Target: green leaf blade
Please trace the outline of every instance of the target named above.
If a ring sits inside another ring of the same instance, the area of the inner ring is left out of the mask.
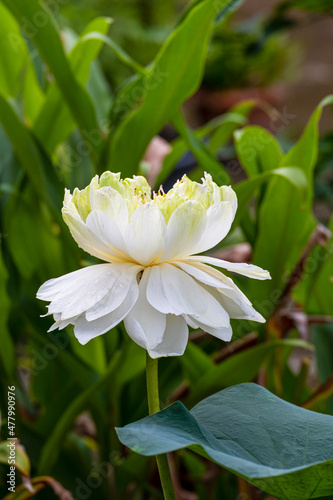
[[[10,102],[0,94],[0,122],[4,130],[10,141],[23,169],[28,176],[35,190],[57,214],[61,205],[62,197],[62,187],[60,181],[54,168],[50,161],[43,156],[33,136],[30,131],[19,118]]]
[[[229,0],[219,1],[205,0],[192,8],[183,21],[167,40],[158,54],[146,80],[143,84],[145,91],[143,102],[132,113],[127,116],[114,135],[111,146],[110,159],[108,167],[111,171],[118,171],[121,165],[123,176],[130,176],[135,173],[147,147],[152,137],[158,133],[168,120],[172,119],[179,107],[188,97],[194,93],[200,83],[203,70],[205,56],[213,21],[220,9],[229,4]],[[131,152],[128,147],[129,138],[136,138],[131,144]]]
[[[11,305],[7,290],[7,283],[9,278],[7,269],[3,260],[2,249],[0,245],[0,321],[1,341],[2,347],[0,355],[1,363],[3,367],[2,371],[7,378],[8,383],[14,381],[15,371],[15,347],[7,325]]]
[[[42,58],[47,65],[54,76],[59,88],[79,127],[84,137],[94,131],[99,131],[97,122],[92,102],[88,94],[83,87],[79,84],[72,71],[70,65],[63,48],[59,32],[54,19],[51,13],[43,3],[37,0],[31,0],[27,2],[24,0],[4,0],[4,4],[8,7],[31,39],[38,50]],[[94,155],[95,150],[90,154]]]
[[[310,119],[300,139],[281,160],[278,170],[291,165],[302,170],[307,180],[307,188],[305,202],[301,198],[299,191],[282,177],[273,179],[266,191],[264,198],[260,206],[258,221],[258,237],[255,244],[253,255],[253,261],[269,271],[272,277],[271,282],[264,282],[261,287],[252,282],[250,286],[250,296],[255,298],[254,304],[263,314],[268,315],[272,314],[277,304],[288,277],[298,261],[315,226],[315,222],[312,212],[313,190],[313,171],[316,163],[318,148],[318,123],[324,106],[332,104],[333,96],[328,96],[320,102]]]
[[[48,153],[52,154],[56,146],[65,140],[75,128],[75,121],[68,106],[63,99],[62,94],[54,81],[49,87],[44,104],[34,123],[34,132]],[[72,70],[80,84],[84,85],[88,79],[90,66],[92,62],[97,56],[103,45],[103,40],[98,37],[104,35],[108,32],[111,21],[109,18],[96,18],[87,26],[68,56]]]
[[[122,443],[143,455],[154,455],[189,447],[262,489],[280,500],[301,500],[315,498],[330,494],[333,487],[333,417],[309,411],[295,406],[280,399],[256,384],[241,384],[213,395],[196,405],[190,412],[179,401],[159,413],[117,430],[118,436]]]
[[[21,34],[19,26],[12,15],[2,3],[0,3],[0,51],[1,55],[0,62],[0,92],[7,97],[16,97],[19,90],[22,73],[29,57],[27,47]]]
[[[283,156],[281,148],[279,144],[273,136],[267,131],[261,127],[257,126],[249,126],[239,130],[235,131],[234,136],[237,155],[248,176],[251,177],[259,174],[262,172],[273,170],[278,168]]]

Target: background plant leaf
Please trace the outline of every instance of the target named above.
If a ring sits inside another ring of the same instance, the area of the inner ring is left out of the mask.
[[[212,23],[219,10],[229,4],[231,0],[205,0],[192,8],[183,21],[165,42],[155,60],[144,83],[145,94],[142,103],[130,114],[126,118],[118,128],[112,140],[108,166],[109,170],[116,171],[121,164],[123,177],[132,175],[136,170],[152,137],[157,134],[166,122],[172,118],[183,101],[191,95],[197,88],[200,82]],[[128,137],[135,138],[129,152],[128,143]]]
[[[48,153],[52,154],[57,145],[65,140],[75,128],[75,121],[68,106],[64,101],[61,92],[54,81],[48,89],[46,98],[42,108],[34,124],[34,132]],[[98,37],[107,33],[112,19],[100,17],[93,20],[85,29],[68,55],[69,62],[76,79],[81,85],[85,85],[89,75],[89,71],[92,61],[94,61],[103,45],[103,40]],[[92,139],[102,139],[96,130]]]
[[[329,96],[322,100],[312,115],[301,137],[288,153],[282,157],[279,168],[284,168],[291,165],[302,170],[307,179],[307,189],[305,203],[299,191],[291,184],[281,177],[273,180],[265,191],[258,215],[258,232],[253,254],[253,262],[270,271],[272,281],[267,281],[260,286],[252,282],[250,286],[250,293],[252,297],[256,297],[254,304],[266,317],[274,311],[288,276],[298,261],[307,242],[315,226],[315,222],[312,213],[313,189],[313,173],[318,151],[318,123],[324,106],[333,102],[333,97]]]
[[[0,51],[1,55],[0,62],[0,92],[7,97],[16,97],[22,82],[24,68],[28,60],[29,54],[18,24],[13,16],[4,5],[0,1]]]
[[[55,20],[51,13],[44,3],[37,0],[31,0],[27,2],[24,0],[3,0],[3,3],[9,8],[25,31],[27,35],[33,42],[45,62],[54,76],[65,100],[82,132],[84,141],[86,138],[86,134],[90,134],[99,130],[91,100],[88,94],[75,78],[63,48],[59,32],[56,25]],[[95,152],[94,149],[90,152],[94,156]]]

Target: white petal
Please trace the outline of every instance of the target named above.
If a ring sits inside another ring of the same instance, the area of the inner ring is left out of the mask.
[[[168,356],[179,356],[183,354],[185,350],[187,344],[188,338],[188,328],[186,322],[182,316],[177,316],[170,314],[166,316],[166,328],[164,333],[162,342],[153,349],[149,349],[149,355],[153,358],[163,357]]]
[[[104,214],[115,222],[116,222],[121,232],[126,228],[129,221],[129,217],[127,204],[125,200],[118,191],[109,186],[105,186],[98,189],[90,189],[90,203],[92,210],[98,210],[103,212]]]
[[[213,293],[214,296],[228,313],[230,318],[237,319],[245,319],[262,323],[266,321],[264,317],[254,309],[251,303],[247,299],[245,295],[235,286],[234,290],[230,291],[218,290],[216,294]]]
[[[127,332],[132,339],[141,346],[148,350],[155,348],[162,340],[166,325],[166,316],[151,306],[147,300],[146,291],[150,273],[150,267],[143,272],[143,274],[139,286],[139,296],[137,301],[133,308],[124,321],[124,324]]]
[[[200,241],[203,232],[206,226],[207,217],[206,212],[202,205],[198,202],[194,201],[186,201],[179,206],[172,214],[167,225],[167,239],[166,246],[160,259],[160,262],[163,262],[180,257],[189,255],[193,253],[191,249]]]
[[[251,306],[240,303],[235,300],[235,294],[234,296],[220,293],[218,298],[216,295],[217,299],[223,307],[229,314],[230,318],[237,319],[244,319],[261,323],[265,323],[265,318]]]
[[[230,341],[232,337],[232,329],[230,325],[226,327],[219,328],[215,328],[200,322],[201,321],[196,321],[197,326],[201,328],[204,331],[224,341]]]
[[[137,207],[132,216],[126,231],[125,238],[127,248],[130,255],[135,261],[143,265],[149,265],[161,255],[165,245],[166,225],[162,214],[160,210],[157,206],[150,203],[146,203]]]
[[[216,278],[207,273],[211,268],[202,264],[191,261],[191,265],[183,261],[174,261],[173,264],[177,265],[184,271],[188,274],[192,276],[199,281],[207,285],[219,288],[223,288],[227,290],[230,289],[230,286],[223,282],[220,277]],[[221,272],[218,274],[223,276]]]
[[[74,334],[81,344],[85,344],[90,340],[110,330],[123,320],[128,315],[138,298],[139,293],[137,281],[134,280],[125,299],[119,307],[110,313],[93,321],[87,321],[83,313],[76,321],[74,329]]]
[[[199,242],[191,248],[191,254],[194,254],[206,251],[216,246],[228,233],[234,219],[234,211],[231,202],[222,201],[209,207],[207,211],[207,224]]]
[[[208,309],[204,299],[205,291],[188,275],[185,272],[170,264],[161,264],[158,266],[153,266],[149,279],[147,290],[147,296],[148,300],[153,307],[166,314],[170,313],[178,315],[185,314],[194,314],[192,313],[202,314]],[[153,269],[156,267],[160,269]]]
[[[114,282],[113,273],[113,266],[118,264],[101,264],[84,268],[73,272],[58,278],[52,279],[43,284],[37,292],[37,299],[52,301],[48,308],[50,314],[59,313],[62,320],[68,319],[80,314],[96,304],[100,300],[102,299]]]
[[[201,261],[199,262],[210,264],[214,266],[226,269],[229,271],[235,272],[251,278],[262,280],[267,279],[271,279],[269,272],[255,265],[244,263],[235,263],[229,262],[219,259],[207,256],[193,256],[185,259],[184,258],[185,262],[192,263],[189,261]]]
[[[75,240],[80,248],[87,252],[91,255],[108,262],[113,262],[112,252],[108,246],[95,234],[86,225],[78,215],[75,215],[65,207],[62,212],[64,220],[68,226],[72,236]]]
[[[196,324],[195,324],[193,320],[191,320],[191,318],[187,315],[183,315],[183,317],[188,325],[192,328],[194,329],[198,329],[200,327]]]
[[[241,291],[234,284],[234,289],[230,290],[214,289],[210,287],[205,287],[215,298],[227,312],[231,318],[236,319],[245,319],[258,322],[264,323],[265,319],[262,315],[255,310],[252,305]]]
[[[149,268],[149,273],[150,273],[147,285],[147,299],[150,304],[156,309],[161,312],[165,314],[171,313],[174,314],[179,314],[179,309],[174,307],[169,303],[165,294],[162,281],[161,270],[161,265],[156,265]]]
[[[128,253],[120,230],[117,224],[105,214],[98,210],[93,210],[88,216],[86,220],[86,226],[91,230],[95,237],[101,240],[114,260],[122,262],[128,260]]]
[[[208,310],[203,314],[190,314],[189,316],[192,321],[202,327],[202,325],[207,325],[214,328],[224,328],[230,326],[230,318],[227,312],[209,290],[209,287],[203,285],[206,289],[202,288],[204,294],[204,300]]]
[[[235,192],[232,188],[231,186],[222,186],[220,189],[222,197],[222,200],[225,201],[230,202],[232,208],[233,216],[235,216],[237,209],[237,197]]]
[[[155,308],[167,313],[171,311],[175,314],[188,316],[192,322],[197,323],[197,321],[215,328],[226,327],[230,324],[229,315],[220,304],[213,296],[205,285],[201,286],[192,278],[184,272],[171,264],[162,264],[158,266],[159,270],[152,269],[148,282],[147,293],[147,297],[149,301]]]
[[[215,288],[204,286],[205,289],[211,293],[227,312],[231,318],[240,319],[246,319],[259,322],[265,322],[265,320],[253,307],[251,303],[248,299],[234,283],[231,279],[227,277],[219,271],[207,265],[196,262],[195,267],[209,275],[213,278],[223,283],[229,288],[217,287]]]
[[[114,264],[113,268],[117,267],[117,272],[113,271],[114,282],[112,286],[104,297],[91,308],[86,311],[85,316],[88,321],[92,321],[111,312],[120,306],[128,294],[129,290],[136,278],[137,275],[143,267],[129,263],[127,264]]]
[[[69,324],[75,324],[76,319],[77,321],[78,316],[73,317],[62,321],[59,314],[54,314],[55,323],[48,329],[48,332],[51,332],[57,329],[61,330],[62,329],[66,328]]]

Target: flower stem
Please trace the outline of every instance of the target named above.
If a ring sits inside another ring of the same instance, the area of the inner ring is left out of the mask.
[[[158,379],[158,359],[152,359],[147,352],[146,361],[146,367],[147,389],[149,414],[151,415],[160,411]],[[165,500],[176,500],[174,489],[170,472],[167,456],[168,455],[165,454],[161,455],[157,455],[156,459],[160,477],[163,492]]]

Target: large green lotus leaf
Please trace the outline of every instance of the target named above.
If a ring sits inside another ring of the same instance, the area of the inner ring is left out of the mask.
[[[117,430],[120,441],[134,451],[143,455],[154,455],[168,452],[187,447],[208,458],[260,488],[280,500],[304,500],[332,494],[333,488],[333,417],[309,411],[286,402],[280,399],[262,387],[252,383],[239,385],[219,392],[203,400],[189,412],[182,403],[177,402],[158,413],[126,426]]]

